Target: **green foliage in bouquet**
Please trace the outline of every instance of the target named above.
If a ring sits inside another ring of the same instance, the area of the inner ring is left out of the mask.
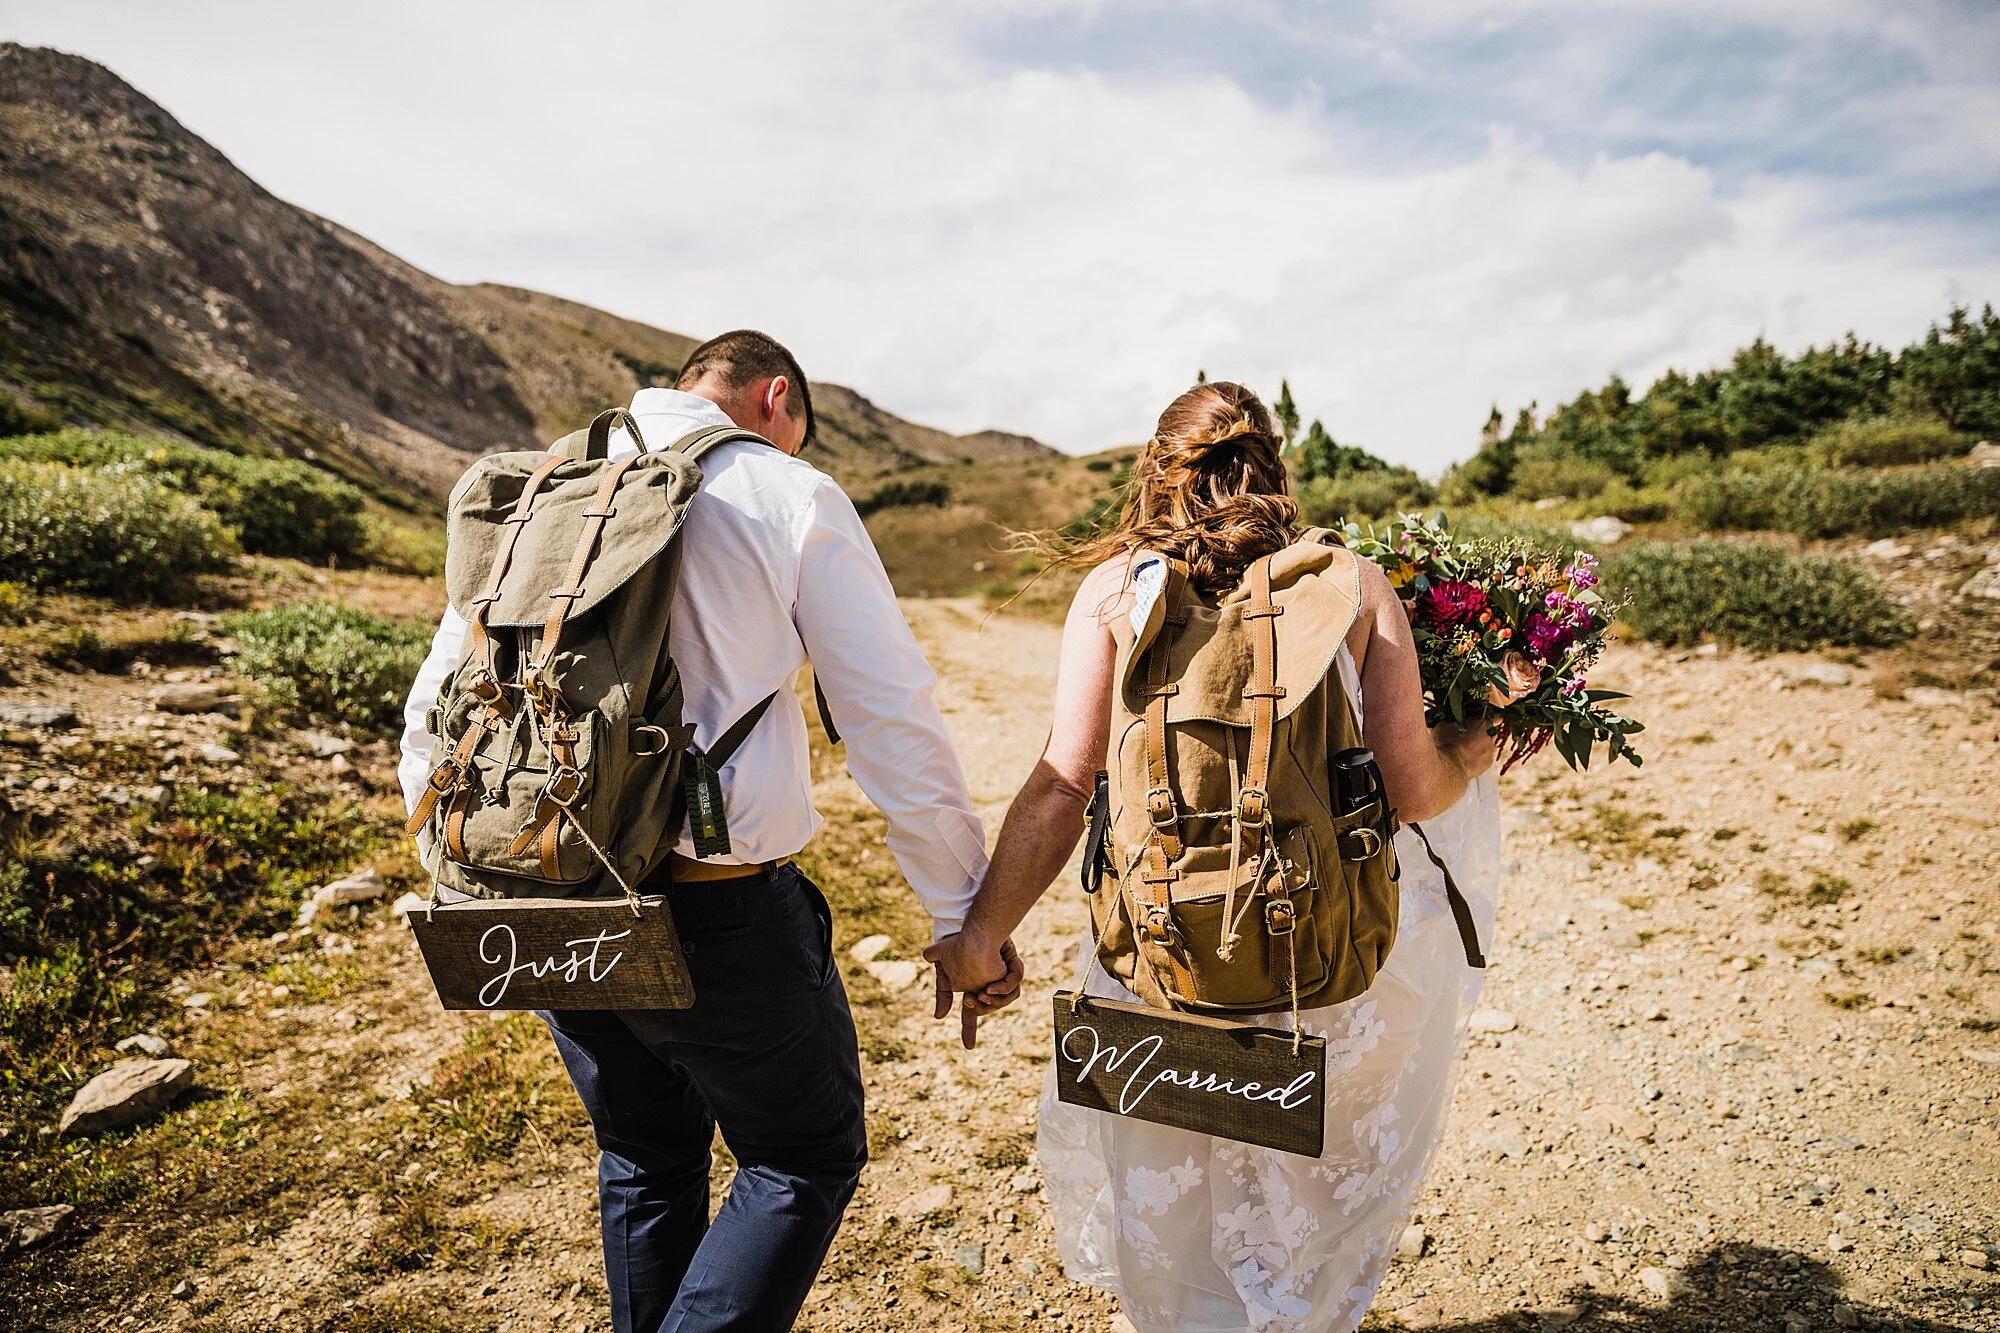
[[[1459,536],[1441,511],[1430,518],[1408,514],[1378,530],[1348,523],[1341,532],[1350,549],[1381,567],[1402,602],[1416,641],[1429,724],[1449,721],[1463,727],[1490,721],[1501,735],[1504,772],[1551,744],[1573,769],[1588,768],[1598,743],[1603,741],[1609,761],[1643,762],[1628,740],[1643,725],[1604,706],[1622,693],[1588,687],[1587,672],[1603,652],[1606,632],[1619,610],[1599,593],[1595,558],[1586,553],[1546,549],[1523,539],[1469,539]]]

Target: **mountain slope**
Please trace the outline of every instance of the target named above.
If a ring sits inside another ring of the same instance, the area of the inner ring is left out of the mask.
[[[667,381],[696,341],[552,296],[491,284],[456,286],[432,276],[340,226],[275,198],[156,104],[103,67],[78,56],[0,43],[0,391],[76,420],[166,428],[219,447],[318,458],[396,495],[440,496],[472,456],[498,448],[533,447],[647,383]],[[961,438],[903,421],[839,385],[815,386],[826,444],[822,462],[849,481],[920,462],[1053,457],[1046,445],[993,431]]]

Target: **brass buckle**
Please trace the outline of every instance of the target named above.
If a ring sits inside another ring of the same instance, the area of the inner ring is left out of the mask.
[[[1163,945],[1179,945],[1180,933],[1172,920],[1169,908],[1159,904],[1148,905],[1145,922],[1142,928],[1151,942]]]
[[[1177,823],[1177,816],[1171,791],[1164,787],[1148,789],[1146,800],[1149,820],[1153,827],[1164,830],[1173,828]]]
[[[1238,817],[1241,822],[1260,827],[1266,820],[1268,812],[1268,793],[1261,788],[1245,787],[1239,791],[1238,810]]]
[[[462,770],[455,760],[447,758],[434,769],[427,781],[429,787],[441,797],[447,795],[457,786],[462,775]]]
[[[502,693],[500,686],[487,669],[481,668],[475,674],[466,687],[466,692],[475,698],[491,704],[501,699]]]
[[[1297,913],[1294,904],[1287,898],[1274,898],[1266,903],[1265,914],[1267,933],[1274,938],[1281,938],[1294,932],[1297,924]]]
[[[569,806],[581,792],[584,782],[584,775],[580,769],[572,766],[565,766],[556,770],[552,773],[546,788],[546,794],[553,803],[565,807]]]

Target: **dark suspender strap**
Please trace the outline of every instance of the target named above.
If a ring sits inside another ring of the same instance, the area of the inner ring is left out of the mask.
[[[703,757],[710,768],[719,771],[751,733],[778,697],[775,691],[754,705],[717,737],[714,743],[703,752]]]
[[[1470,906],[1457,885],[1450,869],[1434,850],[1427,835],[1419,824],[1412,823],[1408,826],[1414,831],[1422,842],[1429,858],[1442,874],[1448,901],[1461,938],[1468,966],[1482,969],[1486,967],[1486,961],[1480,946],[1477,929]]]
[[[824,731],[830,744],[837,745],[841,743],[841,735],[834,722],[826,695],[815,671],[814,678],[814,689],[817,708]]]

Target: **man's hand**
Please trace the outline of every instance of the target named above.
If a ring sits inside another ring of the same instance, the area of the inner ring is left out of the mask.
[[[1003,940],[996,946],[969,931],[945,937],[925,950],[923,956],[935,966],[937,997],[936,1017],[942,1019],[951,1012],[954,994],[963,994],[961,1039],[967,1050],[976,1047],[977,1019],[983,1014],[997,1011],[1018,997],[1025,969],[1011,939]]]

